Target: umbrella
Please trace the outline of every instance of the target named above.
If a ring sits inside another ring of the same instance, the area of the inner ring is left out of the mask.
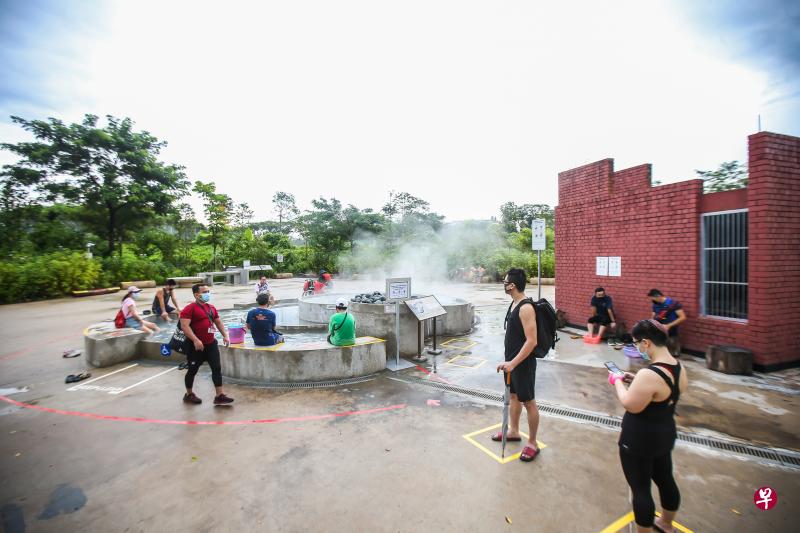
[[[503,421],[502,424],[502,448],[501,457],[504,458],[507,439],[509,416],[510,394],[510,372],[505,373],[506,383],[504,393]]]

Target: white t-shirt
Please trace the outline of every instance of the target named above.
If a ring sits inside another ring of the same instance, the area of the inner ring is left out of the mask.
[[[259,281],[255,285],[255,291],[256,295],[270,292],[269,283],[267,282],[266,281],[264,285],[261,285]]]
[[[127,297],[123,302],[121,307],[123,314],[126,319],[132,316],[132,312],[135,308],[135,302],[132,297]]]

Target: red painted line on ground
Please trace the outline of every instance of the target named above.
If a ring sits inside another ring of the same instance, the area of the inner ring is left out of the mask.
[[[171,425],[237,425],[272,424],[288,422],[307,421],[377,413],[405,408],[407,404],[398,404],[385,407],[363,410],[298,417],[228,421],[219,420],[213,421],[175,420],[150,419],[141,417],[124,417],[72,411],[43,407],[14,400],[0,394],[0,400],[19,407],[55,414],[103,420]]]
[[[431,379],[435,379],[442,382],[447,384],[451,384],[450,382],[439,376],[435,374],[433,374],[423,367],[419,366],[420,365],[415,365],[417,369],[421,371],[427,375]]]
[[[72,335],[60,337],[43,342],[36,345],[32,346],[13,352],[10,354],[0,357],[0,361],[11,360],[22,356],[27,354],[32,351],[38,348],[64,340],[82,337],[82,335],[78,335],[72,334]]]

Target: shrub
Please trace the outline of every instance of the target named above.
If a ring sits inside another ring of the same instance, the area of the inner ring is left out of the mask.
[[[82,252],[61,251],[33,256],[14,256],[0,263],[0,303],[9,303],[64,296],[72,291],[90,289],[96,287],[101,279],[101,266],[99,261],[86,258]]]

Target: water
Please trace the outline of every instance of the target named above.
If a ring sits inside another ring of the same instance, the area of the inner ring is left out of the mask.
[[[316,332],[296,332],[284,333],[284,338],[287,345],[296,345],[322,341],[326,341],[327,333],[323,331]],[[170,325],[163,322],[165,321],[159,320],[158,325],[162,328],[161,331],[143,340],[150,342],[168,343],[175,331],[177,324],[174,320]],[[220,317],[227,328],[232,324],[237,325],[243,324],[248,310],[219,310]],[[251,335],[248,331],[245,337],[245,341],[244,345],[248,347],[254,347]],[[220,343],[223,337],[218,332],[215,336]],[[274,310],[277,311],[292,308],[278,308]],[[297,309],[295,306],[293,314],[297,315]],[[280,321],[277,328],[280,332]]]

